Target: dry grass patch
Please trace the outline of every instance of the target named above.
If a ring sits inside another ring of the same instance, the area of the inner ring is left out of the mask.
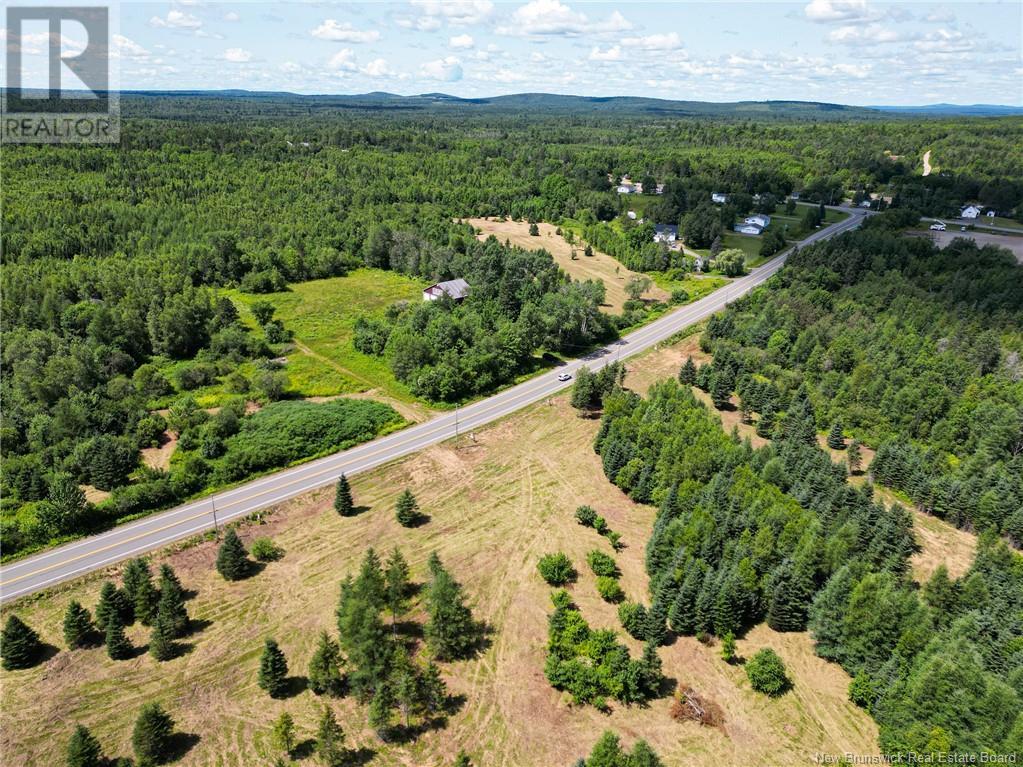
[[[559,267],[575,280],[601,280],[606,288],[606,298],[603,310],[610,313],[621,313],[624,303],[628,298],[624,287],[633,276],[645,276],[628,269],[611,256],[594,249],[592,257],[583,255],[585,244],[570,245],[561,235],[556,234],[557,227],[547,223],[538,223],[539,237],[529,235],[529,223],[524,221],[500,220],[484,218],[472,218],[465,221],[482,232],[477,238],[483,240],[493,234],[501,243],[508,241],[514,246],[528,250],[546,250],[551,253]],[[670,297],[666,291],[652,284],[650,289],[643,294],[644,299],[667,301]],[[572,258],[574,252],[577,258]]]

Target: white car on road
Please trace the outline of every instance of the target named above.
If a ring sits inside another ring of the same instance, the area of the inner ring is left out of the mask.
[[[557,376],[557,380],[561,382],[566,382],[572,379],[572,375],[566,372],[563,372]]]
[[[939,231],[946,231],[946,224],[939,222],[937,222],[930,225],[930,230]]]

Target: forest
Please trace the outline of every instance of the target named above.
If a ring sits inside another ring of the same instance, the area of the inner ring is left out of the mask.
[[[974,197],[1012,212],[1022,197],[1020,159],[1000,148],[1018,143],[1023,125],[1012,119],[814,121],[773,116],[669,117],[653,114],[544,115],[540,110],[388,110],[266,99],[251,120],[252,101],[246,98],[132,95],[117,147],[11,146],[5,153],[1,394],[5,403],[2,524],[7,557],[175,502],[244,473],[230,451],[248,418],[245,401],[271,406],[294,395],[277,361],[290,331],[270,315],[255,325],[242,319],[227,290],[263,296],[303,281],[344,275],[363,265],[434,281],[463,276],[473,288],[468,301],[394,306],[383,319],[368,317],[358,327],[352,349],[381,358],[413,395],[431,403],[454,403],[491,391],[537,368],[543,354],[575,354],[633,321],[601,315],[602,285],[567,281],[549,256],[477,241],[459,217],[506,216],[529,220],[599,222],[623,218],[624,206],[609,181],[624,174],[654,178],[667,188],[656,215],[696,224],[710,219],[703,201],[712,188],[744,199],[758,193],[780,199],[796,189],[810,202],[832,202],[846,192],[894,191],[893,206],[911,201],[921,211],[943,213]],[[142,466],[137,455],[170,431],[180,443],[167,470]],[[213,417],[202,413],[191,392],[214,383],[238,399]],[[929,146],[943,171],[921,179],[912,159]],[[81,498],[80,484],[114,494],[94,507]],[[645,243],[641,260],[620,259],[644,269],[664,266]],[[393,427],[392,415],[360,413],[379,430]],[[304,446],[309,458],[338,444],[326,438]],[[927,457],[898,453],[892,463],[927,463]]]

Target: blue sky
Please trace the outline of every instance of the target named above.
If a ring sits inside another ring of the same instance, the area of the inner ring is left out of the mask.
[[[211,3],[179,0],[159,3],[121,2],[116,50],[122,88],[284,90],[302,93],[358,93],[377,90],[406,94],[441,91],[464,97],[533,91],[598,95],[637,95],[718,101],[784,99],[827,101],[851,104],[992,103],[1023,105],[1023,19],[1019,0],[996,3],[873,2],[869,0],[804,0],[800,2],[574,2],[570,0],[450,0],[409,0],[393,3],[263,2]]]

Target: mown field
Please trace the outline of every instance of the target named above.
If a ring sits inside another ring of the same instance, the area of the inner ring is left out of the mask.
[[[312,493],[273,510],[265,524],[242,529],[243,539],[271,534],[287,553],[250,580],[227,584],[214,572],[215,543],[210,541],[154,558],[174,564],[186,587],[197,592],[188,609],[200,625],[182,656],[160,665],[146,654],[122,663],[109,660],[102,648],[57,654],[35,669],[1,675],[5,765],[57,764],[74,721],[88,724],[113,756],[128,754],[131,725],[138,708],[148,700],[161,700],[193,742],[181,765],[251,765],[269,761],[268,729],[283,709],[295,716],[301,740],[312,736],[319,703],[308,690],[284,701],[273,701],[255,685],[258,656],[265,636],[277,637],[295,675],[303,675],[319,629],[333,630],[339,580],[355,569],[366,548],[400,546],[411,562],[414,580],[424,580],[426,558],[435,550],[468,591],[477,616],[492,626],[491,645],[480,658],[442,666],[452,693],[465,697],[444,730],[429,732],[412,745],[382,744],[366,726],[366,710],[347,697],[332,703],[353,747],[372,748],[376,765],[449,765],[460,747],[468,750],[478,765],[565,765],[586,754],[601,731],[614,728],[626,741],[646,737],[668,764],[727,765],[800,763],[818,752],[876,753],[876,728],[869,716],[846,700],[847,674],[814,656],[808,634],[779,635],[760,625],[738,643],[741,656],[768,644],[782,656],[796,684],[791,692],[774,701],[751,691],[742,669],[721,662],[717,649],[685,636],[660,650],[666,676],[714,699],[726,713],[722,730],[674,722],[669,716],[670,698],[657,699],[649,708],[615,706],[607,716],[590,707],[574,707],[544,679],[543,669],[550,590],[536,574],[536,560],[546,551],[565,550],[581,574],[571,593],[592,626],[619,628],[614,607],[600,600],[583,557],[594,547],[611,552],[606,540],[574,523],[573,510],[589,503],[622,535],[627,547],[616,555],[629,598],[647,599],[642,553],[653,519],[653,509],[635,504],[606,481],[590,444],[598,421],[578,418],[561,396],[551,405],[537,405],[477,434],[477,441],[450,442],[354,479],[355,501],[367,509],[352,519],[335,515],[330,492]],[[59,647],[61,615],[71,598],[94,606],[102,578],[96,577],[17,607],[17,612]],[[671,373],[692,338],[634,362],[628,383],[641,392],[652,378]],[[411,530],[399,527],[392,514],[395,497],[406,486],[415,492],[430,522]],[[147,631],[136,627],[129,634],[142,647]],[[635,655],[641,644],[625,637]]]

